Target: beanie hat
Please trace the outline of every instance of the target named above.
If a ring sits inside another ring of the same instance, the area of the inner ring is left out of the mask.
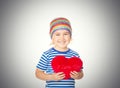
[[[50,22],[50,32],[49,32],[52,39],[52,37],[53,33],[57,30],[65,30],[69,31],[70,35],[72,35],[72,29],[70,23],[71,22],[67,19],[62,17],[58,17],[60,18],[57,18]]]

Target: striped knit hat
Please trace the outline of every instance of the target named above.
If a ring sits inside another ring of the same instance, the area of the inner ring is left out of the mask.
[[[67,19],[62,17],[58,18],[57,18],[52,21],[51,20],[50,27],[50,33],[51,39],[53,34],[56,30],[64,29],[62,30],[66,30],[70,32],[70,35],[72,35],[72,29],[70,23],[71,22]]]

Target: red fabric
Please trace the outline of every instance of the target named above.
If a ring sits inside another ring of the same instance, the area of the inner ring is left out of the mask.
[[[55,73],[60,72],[64,72],[65,76],[64,80],[65,79],[69,79],[70,77],[70,73],[71,71],[75,71],[79,72],[81,70],[83,63],[81,59],[77,57],[67,58],[64,56],[58,56],[54,57],[51,63],[53,69]]]

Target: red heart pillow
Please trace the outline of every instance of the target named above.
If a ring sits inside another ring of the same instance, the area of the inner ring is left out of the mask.
[[[79,72],[81,70],[83,63],[81,59],[77,57],[66,58],[65,56],[55,56],[52,61],[51,64],[53,69],[55,73],[60,72],[64,72],[65,76],[64,80],[65,79],[69,79],[70,77],[70,73],[71,71],[75,71]]]

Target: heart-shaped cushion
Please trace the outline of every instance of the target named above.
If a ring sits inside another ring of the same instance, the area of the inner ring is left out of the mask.
[[[64,80],[65,79],[69,79],[70,77],[70,73],[71,71],[75,71],[79,72],[82,68],[83,63],[81,59],[77,57],[66,58],[65,56],[55,56],[52,61],[51,64],[53,69],[55,73],[60,72],[64,72],[65,76]]]

